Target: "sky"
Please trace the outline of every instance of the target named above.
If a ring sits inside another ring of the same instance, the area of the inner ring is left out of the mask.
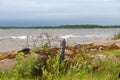
[[[103,25],[120,25],[120,0],[0,0],[0,26],[46,26],[63,25],[77,25],[86,24]]]

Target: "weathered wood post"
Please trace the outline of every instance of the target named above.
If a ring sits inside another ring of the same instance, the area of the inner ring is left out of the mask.
[[[61,51],[60,60],[60,64],[63,59],[64,61],[64,56],[66,45],[66,40],[64,38],[61,44]]]

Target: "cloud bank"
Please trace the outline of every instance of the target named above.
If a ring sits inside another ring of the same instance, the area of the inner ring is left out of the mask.
[[[120,25],[119,21],[120,21],[120,1],[118,0],[0,0],[0,25],[4,25],[23,26],[30,26],[47,25],[56,25],[73,24],[90,24],[107,25]]]

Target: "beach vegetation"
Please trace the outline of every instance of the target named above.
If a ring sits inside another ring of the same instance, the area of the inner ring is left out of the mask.
[[[49,55],[47,59],[46,59],[44,64],[41,59],[42,59],[41,56],[37,59],[31,55],[34,53],[28,54],[26,58],[25,59],[24,54],[25,53],[21,52],[16,56],[15,61],[16,67],[15,65],[14,69],[13,69],[6,71],[0,73],[0,80],[119,80],[120,68],[120,64],[110,58],[110,56],[111,54],[118,57],[115,58],[119,58],[120,56],[120,50],[114,50],[112,51],[103,51],[102,55],[103,54],[107,56],[104,60],[97,59],[97,57],[93,57],[95,58],[92,60],[89,58],[92,56],[96,56],[92,54],[86,53],[85,52],[81,54],[81,52],[77,51],[75,56],[71,59],[67,57],[60,63],[59,59],[60,57],[60,53],[55,54],[57,55],[51,56]],[[45,49],[44,50],[42,53],[42,55],[47,51],[48,51],[49,47],[46,45],[41,47]],[[38,46],[36,50],[35,48],[35,51],[38,50]],[[98,54],[102,54],[100,53],[95,53]],[[39,54],[40,55],[41,55],[41,53]]]
[[[114,35],[112,39],[115,40],[120,39],[120,33],[118,33]]]

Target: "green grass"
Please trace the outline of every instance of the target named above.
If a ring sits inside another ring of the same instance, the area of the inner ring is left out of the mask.
[[[60,65],[59,63],[59,59],[60,55],[58,54],[55,56],[49,56],[47,60],[45,65],[42,65],[40,59],[39,60],[39,61],[31,55],[32,53],[28,55],[28,57],[26,59],[22,60],[23,58],[23,53],[19,53],[19,54],[16,58],[16,67],[13,69],[8,71],[2,72],[0,74],[0,80],[120,80],[120,78],[118,78],[118,74],[120,71],[120,65],[108,58],[108,57],[103,61],[96,60],[96,62],[95,63],[91,62],[91,60],[89,58],[90,55],[88,54],[78,54],[71,60],[68,58],[66,58]],[[38,76],[33,76],[31,73],[33,69],[34,68],[39,70],[41,68],[43,74],[42,76],[36,75]],[[103,54],[109,55],[113,54],[116,55],[120,55],[120,50],[116,50],[112,51],[104,51]],[[99,68],[94,70],[94,69],[97,65],[98,67]]]
[[[120,33],[118,33],[114,35],[112,39],[115,40],[120,39]]]

